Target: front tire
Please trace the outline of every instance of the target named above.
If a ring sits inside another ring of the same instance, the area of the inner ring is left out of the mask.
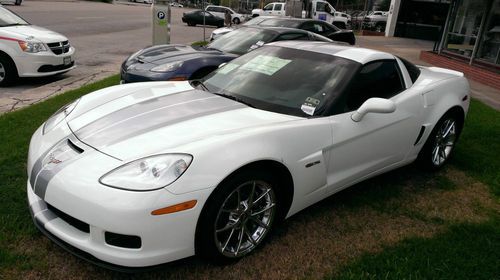
[[[16,67],[13,61],[8,56],[0,54],[0,86],[7,86],[13,83],[18,77],[18,75]]]
[[[449,111],[439,120],[429,136],[417,159],[420,166],[428,170],[437,170],[444,166],[451,156],[462,129],[463,125],[463,118],[461,118],[459,113],[455,111]]]
[[[196,234],[196,253],[205,258],[215,263],[222,264],[238,260],[254,251],[261,245],[271,230],[277,213],[278,202],[275,187],[272,178],[261,171],[257,172],[247,170],[233,175],[221,183],[208,200],[200,216]]]
[[[234,18],[233,21],[234,24],[240,24],[240,19],[238,18]]]
[[[16,7],[17,6],[21,5],[22,1],[23,0],[16,0],[15,3]]]

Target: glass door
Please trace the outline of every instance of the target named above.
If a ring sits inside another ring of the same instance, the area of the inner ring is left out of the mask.
[[[458,0],[451,15],[449,25],[450,27],[447,36],[446,50],[464,56],[469,57],[472,55],[479,31],[482,18],[486,9],[487,0]]]

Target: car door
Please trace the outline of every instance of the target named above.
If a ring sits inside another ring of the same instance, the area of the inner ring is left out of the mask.
[[[280,16],[284,15],[283,6],[285,5],[282,3],[275,3],[273,8],[272,15],[276,16]]]
[[[350,87],[341,99],[342,113],[331,116],[333,136],[333,142],[328,169],[328,192],[332,193],[380,172],[393,168],[404,162],[406,157],[418,136],[422,123],[423,102],[422,97],[411,88],[407,89],[400,68],[395,60],[379,60],[363,66],[352,81]],[[391,113],[368,113],[358,123],[351,119],[352,114],[367,100],[373,97],[391,99],[396,104],[396,110]]]
[[[267,5],[263,8],[263,11],[264,15],[272,15],[274,5],[275,4],[271,3]]]

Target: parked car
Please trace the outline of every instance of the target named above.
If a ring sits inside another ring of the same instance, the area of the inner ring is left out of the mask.
[[[239,27],[237,26],[232,26],[230,27],[223,27],[213,30],[210,37],[210,41],[212,41],[218,38],[223,35],[229,33]],[[242,26],[248,26],[259,25],[261,22],[271,18],[278,18],[275,16],[260,16],[251,19],[243,23]]]
[[[269,3],[261,9],[253,9],[251,13],[252,13],[252,17],[265,16],[285,16],[285,3],[283,2],[271,2],[273,3]]]
[[[62,35],[44,28],[32,25],[14,13],[4,7],[0,7],[0,86],[11,84],[19,77],[38,77],[54,75],[63,73],[75,68],[74,56],[75,50],[70,44],[67,38]]]
[[[384,32],[387,22],[388,16],[388,12],[378,11],[373,11],[368,14],[368,15],[364,17],[363,24],[363,28],[371,30],[374,30],[378,32]]]
[[[262,246],[282,220],[329,196],[361,181],[414,162],[432,170],[440,169],[448,160],[456,145],[469,107],[470,88],[462,73],[435,67],[419,67],[385,52],[319,42],[298,42],[289,41],[269,44],[232,61],[199,82],[158,82],[114,86],[88,94],[62,108],[35,131],[30,143],[27,167],[27,193],[29,210],[39,230],[73,253],[94,263],[122,269],[151,266],[191,256],[196,254],[214,262],[226,262],[243,258]]]
[[[148,4],[152,4],[153,2],[153,0],[129,0],[132,2],[141,3]]]
[[[128,58],[123,63],[121,69],[121,79],[123,83],[150,81],[185,80],[199,79],[205,76],[217,68],[220,64],[225,63],[251,50],[258,48],[266,43],[281,40],[312,40],[333,42],[330,39],[307,31],[288,28],[266,27],[242,27],[211,43],[205,47],[194,47],[186,45],[167,45],[155,46],[141,50]]]
[[[208,5],[205,9],[206,11],[211,13],[218,17],[223,18],[225,17],[225,12],[228,11],[231,15],[232,20],[234,24],[240,24],[243,20],[243,15],[235,12],[235,11],[228,7],[222,6]]]
[[[183,5],[179,3],[175,2],[171,2],[170,5],[170,6],[174,7],[178,7],[183,8]]]
[[[318,20],[307,19],[293,18],[270,18],[263,21],[257,25],[264,26],[277,26],[293,28],[301,29],[309,31],[326,37],[332,40],[336,41],[343,42],[353,45],[355,44],[355,38],[354,34],[352,30],[342,30],[335,26],[324,21]]]
[[[203,24],[212,26],[223,27],[224,25],[224,18],[221,18],[209,12],[208,12],[201,10],[197,10],[189,12],[183,13],[182,21],[188,25],[189,26],[195,26],[198,24]]]
[[[18,6],[22,4],[22,0],[0,0],[0,5],[5,4],[13,4]]]

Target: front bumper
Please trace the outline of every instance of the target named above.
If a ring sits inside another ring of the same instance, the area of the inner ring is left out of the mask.
[[[28,162],[28,172],[27,193],[30,211],[36,224],[47,236],[73,253],[98,264],[106,263],[106,268],[135,267],[147,267],[161,264],[194,255],[194,244],[197,221],[203,206],[211,192],[212,188],[176,195],[164,189],[152,191],[138,192],[121,190],[101,185],[98,181],[104,170],[110,170],[124,163],[80,143],[84,150],[76,159],[61,163],[51,170],[39,164],[39,159],[46,156],[57,142],[62,142],[59,137],[68,133],[66,124],[43,136],[39,128],[31,140]],[[197,200],[196,206],[188,210],[164,215],[151,215],[151,211],[184,202],[190,200]],[[140,238],[139,247],[113,243],[107,236],[118,235],[128,238]],[[46,177],[47,172],[52,176]],[[58,134],[57,138],[52,134]]]
[[[75,50],[72,46],[67,54],[60,55],[56,55],[50,51],[35,53],[22,53],[21,55],[14,57],[18,72],[19,77],[38,77],[54,75],[66,72],[75,68]]]
[[[124,83],[144,82],[153,81],[167,81],[171,79],[178,78],[184,78],[187,80],[190,74],[184,73],[179,73],[176,71],[160,73],[161,72],[153,72],[146,69],[128,69],[128,71],[126,66],[122,65],[120,73],[121,79]]]

